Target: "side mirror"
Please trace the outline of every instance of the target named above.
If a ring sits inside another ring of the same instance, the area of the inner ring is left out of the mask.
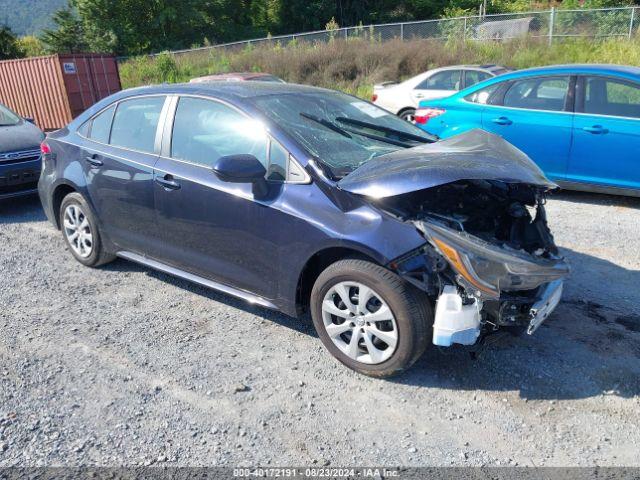
[[[213,165],[213,169],[216,174],[222,181],[234,183],[252,183],[264,178],[266,174],[266,170],[262,163],[254,156],[249,154],[221,156]]]
[[[26,117],[23,119],[27,122],[32,123],[30,124],[35,124],[35,119],[31,117]]]

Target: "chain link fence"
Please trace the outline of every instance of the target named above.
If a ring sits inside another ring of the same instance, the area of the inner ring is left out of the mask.
[[[624,37],[631,38],[638,34],[640,26],[640,7],[620,7],[622,8],[565,10],[559,9],[517,13],[484,15],[376,25],[359,26],[255,39],[171,52],[176,55],[222,49],[229,50],[242,49],[251,46],[286,46],[292,43],[324,43],[339,39],[349,40],[355,38],[382,42],[394,39],[406,40],[421,39],[437,39],[444,40],[453,39],[487,41],[501,41],[525,37],[534,38],[547,38],[550,44],[556,39],[575,37]]]

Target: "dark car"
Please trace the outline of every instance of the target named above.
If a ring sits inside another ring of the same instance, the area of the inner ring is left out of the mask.
[[[533,332],[558,303],[568,268],[558,253],[546,223],[543,196],[554,186],[526,156],[496,136],[478,130],[442,142],[375,105],[338,92],[298,85],[250,82],[227,82],[195,85],[169,85],[127,90],[105,99],[46,140],[43,171],[38,188],[47,216],[62,233],[74,257],[86,266],[98,266],[119,256],[294,316],[309,310],[322,342],[341,362],[360,372],[377,376],[393,375],[411,365],[428,346],[431,327],[436,345],[472,344],[503,325]]]
[[[41,171],[40,146],[45,134],[29,121],[22,118],[0,103],[0,200],[17,196],[37,193],[37,184]]]

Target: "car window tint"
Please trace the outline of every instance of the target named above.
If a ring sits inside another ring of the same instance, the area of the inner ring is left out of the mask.
[[[501,84],[494,84],[487,87],[476,91],[464,97],[467,101],[480,104],[487,104],[489,100],[492,95],[498,88]]]
[[[110,141],[112,145],[144,152],[152,153],[154,149],[157,126],[162,108],[165,100],[165,96],[153,96],[149,97],[144,97],[123,101],[119,103],[115,113]]]
[[[640,86],[633,85],[626,82],[608,78],[598,77],[588,77],[584,80],[586,85],[585,92],[584,113],[607,115],[635,118],[640,118]]]
[[[459,90],[461,85],[461,70],[445,70],[447,71],[438,72],[432,75],[419,84],[415,89],[422,90]]]
[[[219,102],[199,98],[183,97],[179,101],[175,116],[171,146],[171,157],[211,167],[215,161],[222,156],[241,154],[253,154],[267,169],[267,134],[265,128],[260,122],[250,119],[236,110]]]
[[[534,78],[515,81],[505,94],[503,105],[508,107],[539,110],[558,111],[562,111],[564,107],[569,85],[569,77],[545,77],[541,78]]]
[[[289,159],[289,154],[276,140],[272,140],[270,144],[269,163],[267,171],[267,179],[271,180],[282,181],[287,180],[287,166]]]
[[[465,86],[468,87],[474,85],[487,79],[492,77],[492,75],[488,73],[480,71],[472,70],[467,70],[465,74]]]
[[[109,142],[109,137],[113,115],[115,107],[111,106],[95,116],[91,122],[91,126],[89,134],[89,138],[97,142],[105,143],[105,144]]]

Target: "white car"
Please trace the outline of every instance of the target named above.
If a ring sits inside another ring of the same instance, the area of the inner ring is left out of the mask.
[[[459,65],[433,69],[418,75],[400,83],[392,82],[387,82],[374,86],[374,92],[372,98],[373,103],[409,121],[413,121],[413,116],[420,101],[425,100],[441,98],[449,96],[464,88],[468,87],[492,77],[509,72],[507,68],[496,65]]]

